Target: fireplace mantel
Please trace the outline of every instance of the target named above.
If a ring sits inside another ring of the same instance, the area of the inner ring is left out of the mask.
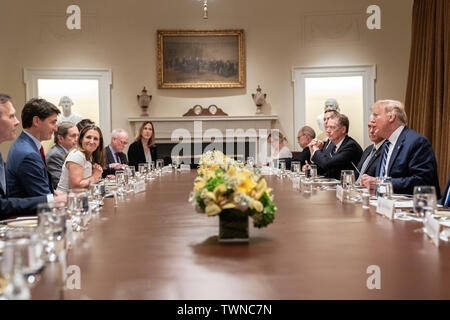
[[[167,117],[129,117],[128,120],[130,123],[132,131],[136,134],[142,122],[149,121],[153,123],[155,131],[156,142],[163,143],[172,142],[172,133],[179,128],[182,131],[189,132],[190,136],[196,140],[204,140],[205,131],[212,129],[217,129],[225,136],[227,128],[232,130],[242,129],[246,134],[246,138],[248,138],[249,129],[254,129],[258,134],[262,128],[268,130],[273,128],[274,121],[278,120],[278,116],[274,115],[253,115],[251,116],[207,116]],[[202,136],[199,135],[198,127],[201,127]]]

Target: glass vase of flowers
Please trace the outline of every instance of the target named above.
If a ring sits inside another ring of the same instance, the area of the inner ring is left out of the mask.
[[[271,193],[272,189],[267,187],[266,180],[259,174],[226,156],[222,152],[216,150],[206,152],[201,158],[197,176],[194,181],[194,188],[190,195],[189,201],[193,204],[197,212],[212,216],[219,215],[219,242],[237,242],[248,241],[248,217],[252,218],[254,227],[260,228],[265,227],[274,221],[276,208]]]

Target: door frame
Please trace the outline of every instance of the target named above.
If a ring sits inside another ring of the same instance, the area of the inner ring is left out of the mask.
[[[99,127],[101,128],[103,136],[105,142],[110,141],[111,129],[111,96],[112,74],[112,69],[92,68],[24,68],[24,80],[26,87],[26,101],[38,96],[38,79],[56,79],[91,80],[98,80],[99,86]]]
[[[376,64],[372,65],[358,65],[336,66],[308,67],[294,67],[292,70],[292,82],[294,82],[294,121],[293,125],[294,129],[294,137],[293,141],[297,141],[296,136],[299,129],[306,124],[306,119],[305,112],[306,108],[305,85],[305,78],[339,77],[362,76],[363,80],[363,124],[364,128],[367,128],[371,107],[375,102],[375,91],[376,69]],[[368,136],[368,131],[364,129],[364,148],[372,143]]]

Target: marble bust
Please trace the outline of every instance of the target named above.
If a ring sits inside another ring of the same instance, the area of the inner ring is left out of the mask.
[[[58,119],[57,123],[66,122],[70,122],[74,124],[76,124],[84,118],[80,115],[76,113],[72,112],[72,107],[74,103],[73,102],[71,98],[67,96],[63,96],[62,98],[61,96],[58,106],[62,107],[62,113],[58,115]]]

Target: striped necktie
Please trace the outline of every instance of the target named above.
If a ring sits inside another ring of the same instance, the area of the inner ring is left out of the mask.
[[[384,175],[388,172],[386,172],[386,163],[389,150],[390,142],[389,140],[386,140],[384,143],[383,147],[382,160],[380,168],[380,171],[378,175],[380,177],[386,176]]]

